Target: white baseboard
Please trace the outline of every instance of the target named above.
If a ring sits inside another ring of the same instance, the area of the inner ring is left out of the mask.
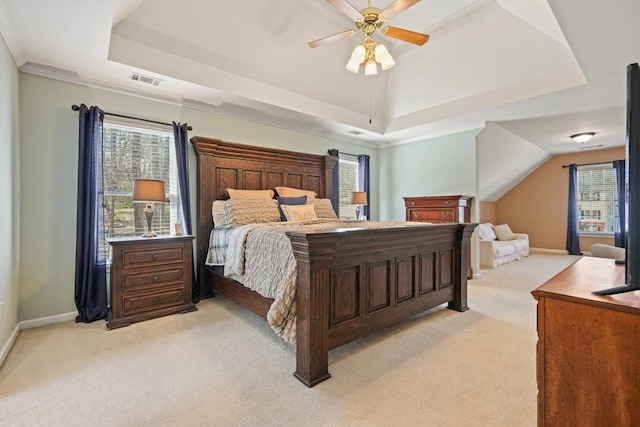
[[[4,362],[15,342],[18,336],[20,329],[20,324],[17,324],[5,344],[0,351],[0,367]]]
[[[77,315],[77,312],[70,312],[57,315],[24,321],[20,322],[20,330],[30,329],[42,326],[74,320]]]
[[[556,249],[536,248],[530,248],[530,251],[533,251],[547,253],[551,253],[567,255],[567,251],[562,249]]]

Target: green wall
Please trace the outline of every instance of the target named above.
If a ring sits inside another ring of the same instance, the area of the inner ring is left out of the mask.
[[[74,276],[77,172],[77,145],[78,113],[71,110],[71,104],[99,105],[104,111],[167,122],[176,121],[189,123],[193,128],[190,136],[206,136],[225,140],[325,155],[329,148],[337,148],[344,152],[370,154],[372,171],[377,169],[377,150],[306,134],[186,108],[174,103],[162,102],[58,81],[20,72],[20,110],[21,144],[20,165],[21,169],[20,288],[19,320],[28,320],[74,312]],[[195,225],[196,163],[195,155],[191,149],[191,185],[193,221]],[[376,201],[377,176],[372,177],[372,199]],[[374,204],[373,216],[378,215]]]
[[[476,131],[457,134],[378,150],[275,127],[214,114],[184,107],[176,103],[158,101],[59,81],[24,73],[16,73],[14,64],[14,74],[19,74],[20,157],[20,226],[19,245],[0,250],[11,251],[20,246],[18,319],[23,321],[76,312],[73,300],[74,282],[77,169],[77,113],[69,108],[73,104],[99,105],[104,111],[168,122],[187,122],[194,128],[189,136],[204,136],[243,143],[321,154],[334,147],[346,152],[371,155],[371,194],[373,219],[404,220],[403,196],[436,194],[476,194],[475,141]],[[195,154],[191,150],[191,192],[196,195]],[[195,195],[192,208],[195,224]]]
[[[18,303],[19,299],[18,280],[18,216],[18,130],[19,126],[18,117],[18,71],[14,61],[3,38],[0,35],[0,201],[0,227],[2,238],[0,238],[0,301],[1,305],[0,310],[0,364],[8,350],[9,340],[16,330],[18,323]]]
[[[381,199],[379,207],[379,217],[383,220],[405,220],[405,211],[403,197],[414,196],[445,195],[459,194],[473,196],[477,194],[476,177],[476,148],[475,137],[479,130],[469,131],[397,146],[381,149],[379,153],[379,194]]]

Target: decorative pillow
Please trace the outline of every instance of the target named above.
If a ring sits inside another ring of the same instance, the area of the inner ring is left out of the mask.
[[[494,226],[494,230],[497,237],[499,241],[513,240],[515,239],[515,235],[507,224],[502,224],[504,225],[500,225]]]
[[[487,240],[496,240],[497,238],[496,233],[495,233],[493,228],[493,224],[489,223],[482,223],[484,224],[479,224],[478,229],[480,239]]]
[[[212,215],[214,226],[219,226],[226,225],[225,218],[224,206],[225,200],[217,200],[212,203]]]
[[[316,191],[305,190],[288,187],[282,187],[278,186],[280,187],[275,187],[278,196],[285,197],[294,197],[307,196],[307,203],[311,204],[317,195]]]
[[[287,221],[301,221],[313,219],[317,219],[314,208],[314,205],[310,204],[306,204],[304,205],[282,205],[281,207],[286,217]]]
[[[274,199],[230,199],[224,202],[224,211],[226,224],[236,226],[256,223],[279,222],[280,218],[280,213],[278,209],[278,202]]]
[[[281,207],[283,205],[305,205],[307,202],[307,196],[293,197],[277,197],[278,205],[279,203],[280,217],[280,221],[287,221],[286,217]]]
[[[316,198],[313,202],[314,207],[317,218],[337,219],[338,217],[333,207],[330,199],[320,199]]]
[[[231,189],[227,189],[228,194],[231,199],[273,199],[274,193],[272,189],[266,190],[245,190]]]

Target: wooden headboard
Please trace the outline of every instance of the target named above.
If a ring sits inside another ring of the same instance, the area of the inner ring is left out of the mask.
[[[333,198],[333,172],[338,159],[328,155],[316,155],[263,147],[254,146],[223,141],[216,139],[195,136],[190,139],[197,156],[197,224],[196,228],[197,250],[197,268],[201,292],[201,297],[208,297],[210,287],[203,283],[206,258],[210,234],[213,224],[211,209],[213,201],[228,198],[226,188],[255,190],[272,189],[277,186],[285,186],[315,191],[320,198]]]

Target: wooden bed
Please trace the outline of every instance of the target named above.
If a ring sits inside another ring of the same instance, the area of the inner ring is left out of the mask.
[[[448,308],[458,311],[467,311],[467,279],[468,241],[476,224],[439,224],[432,226],[305,233],[289,233],[297,264],[297,288],[296,377],[306,385],[311,387],[329,378],[328,355],[329,350],[447,302]],[[204,265],[212,226],[211,208],[213,200],[226,199],[226,188],[247,189],[271,189],[277,186],[286,186],[317,191],[320,198],[330,198],[333,192],[333,172],[337,162],[337,157],[307,154],[240,144],[196,136],[191,141],[197,155],[198,179],[197,268],[202,298],[213,296],[214,289],[235,300],[264,318],[273,300],[265,298],[221,274],[221,270]]]

